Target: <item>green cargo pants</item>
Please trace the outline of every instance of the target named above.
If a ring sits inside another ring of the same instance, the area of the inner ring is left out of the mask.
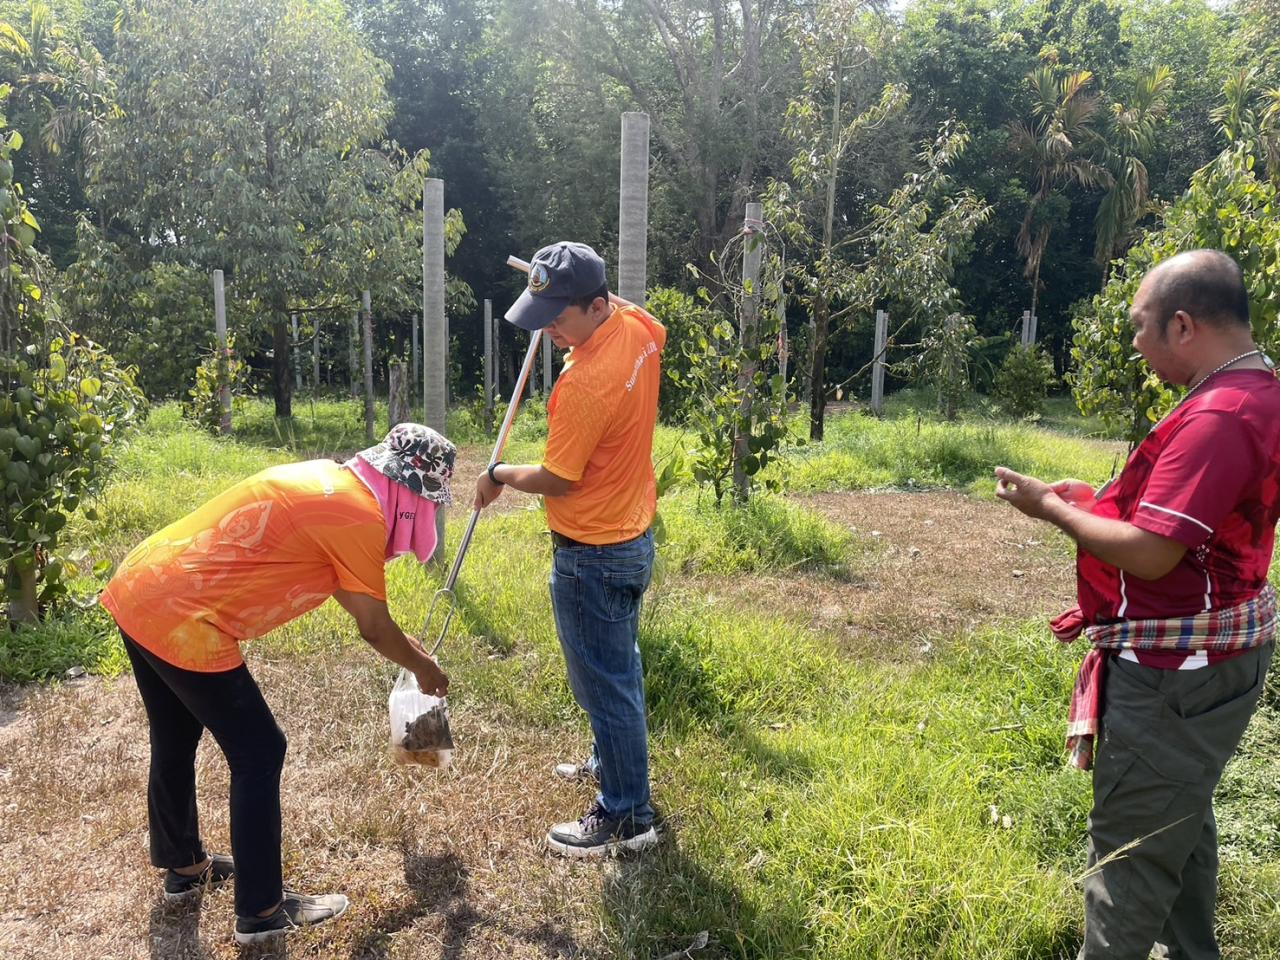
[[[1089,820],[1089,870],[1085,882],[1085,938],[1078,960],[1146,960],[1156,942],[1166,946],[1170,960],[1219,960],[1214,925],[1218,867],[1217,836],[1211,798],[1226,764],[1234,752],[1257,705],[1274,648],[1270,643],[1208,668],[1189,671],[1159,670],[1110,655],[1105,679],[1101,742],[1096,754],[1093,776],[1094,804]]]

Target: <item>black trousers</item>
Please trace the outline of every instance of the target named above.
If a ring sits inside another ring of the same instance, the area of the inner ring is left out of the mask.
[[[286,739],[246,665],[219,673],[192,672],[165,662],[121,632],[149,721],[151,753],[148,793],[148,807],[151,863],[158,868],[175,868],[199,863],[206,855],[199,831],[196,798],[195,756],[203,730],[208,729],[225,755],[230,769],[230,830],[235,872],[235,904],[237,915],[252,916],[275,905],[282,897],[280,780],[286,749]]]

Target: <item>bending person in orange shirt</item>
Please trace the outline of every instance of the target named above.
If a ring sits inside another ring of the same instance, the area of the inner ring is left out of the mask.
[[[248,478],[148,538],[126,557],[100,599],[120,628],[149,721],[151,749],[148,804],[151,862],[166,871],[165,898],[178,899],[235,877],[236,942],[251,943],[341,915],[349,903],[340,893],[312,898],[282,889],[280,779],[287,741],[240,654],[240,642],[261,636],[333,597],[354,617],[361,635],[379,654],[414,673],[423,692],[443,696],[449,681],[429,655],[394,622],[387,608],[384,564],[394,557],[409,552],[425,563],[436,546],[435,509],[449,502],[455,450],[448,440],[423,425],[398,424],[381,444],[362,451],[344,465],[322,459],[270,468]],[[230,814],[233,858],[205,852],[197,821],[195,766],[196,746],[205,728],[213,735],[231,767]]]
[[[479,510],[497,498],[505,485],[544,497],[554,547],[551,592],[555,621],[575,699],[589,717],[595,741],[590,759],[582,764],[560,764],[558,775],[598,780],[596,803],[578,820],[554,825],[547,836],[550,849],[572,857],[594,856],[621,849],[640,850],[656,843],[648,770],[648,743],[642,662],[637,640],[641,599],[650,582],[654,555],[651,527],[657,503],[652,451],[665,329],[643,309],[608,293],[603,260],[587,245],[562,241],[539,250],[531,262],[528,288],[505,317],[526,330],[545,329],[557,347],[570,350],[548,404],[548,441],[541,465],[496,464],[477,479],[475,506]]]

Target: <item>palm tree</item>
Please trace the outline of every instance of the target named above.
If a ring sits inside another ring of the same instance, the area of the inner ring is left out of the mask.
[[[1011,145],[1018,155],[1030,161],[1035,189],[1030,199],[1017,238],[1017,250],[1026,260],[1025,274],[1031,282],[1033,316],[1036,310],[1041,266],[1055,222],[1051,204],[1063,187],[1073,184],[1086,188],[1110,185],[1110,173],[1094,159],[1098,151],[1098,132],[1094,124],[1100,101],[1096,94],[1086,90],[1092,80],[1092,72],[1085,70],[1058,77],[1055,68],[1045,65],[1028,74],[1027,81],[1033,94],[1032,119],[1010,124]]]
[[[1227,144],[1249,143],[1262,160],[1268,178],[1274,183],[1280,183],[1280,88],[1263,88],[1262,76],[1256,66],[1238,72],[1228,78],[1223,91],[1223,102],[1211,112],[1210,117],[1219,124],[1219,130]]]
[[[1169,68],[1161,66],[1139,79],[1129,107],[1114,103],[1103,141],[1102,159],[1111,182],[1095,217],[1095,259],[1104,268],[1103,285],[1107,280],[1111,262],[1121,254],[1131,239],[1134,227],[1147,208],[1148,196],[1148,172],[1141,158],[1154,146],[1157,122],[1166,112],[1175,77]]]
[[[31,4],[30,18],[26,34],[11,23],[0,21],[0,65],[6,64],[14,76],[15,99],[34,115],[42,119],[41,138],[48,153],[56,155],[69,144],[87,145],[105,120],[114,114],[113,89],[105,59],[92,45],[69,42],[49,6],[37,0]]]

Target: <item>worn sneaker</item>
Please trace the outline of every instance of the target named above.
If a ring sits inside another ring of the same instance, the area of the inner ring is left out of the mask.
[[[209,867],[197,874],[189,876],[177,873],[174,869],[167,870],[164,883],[164,896],[166,900],[177,901],[185,899],[206,888],[212,889],[224,884],[234,876],[234,863],[231,857],[218,854],[211,854]]]
[[[554,775],[564,780],[575,781],[596,782],[598,778],[593,764],[588,760],[580,763],[566,762],[557,764],[554,769]]]
[[[639,851],[655,845],[658,838],[656,828],[651,824],[637,824],[632,817],[618,818],[610,817],[597,802],[580,820],[557,824],[548,832],[547,845],[558,854],[574,858],[598,857],[626,851]]]
[[[349,906],[348,898],[340,893],[318,896],[308,896],[285,890],[282,906],[268,917],[247,917],[237,916],[235,927],[235,941],[242,945],[260,942],[341,916]]]

